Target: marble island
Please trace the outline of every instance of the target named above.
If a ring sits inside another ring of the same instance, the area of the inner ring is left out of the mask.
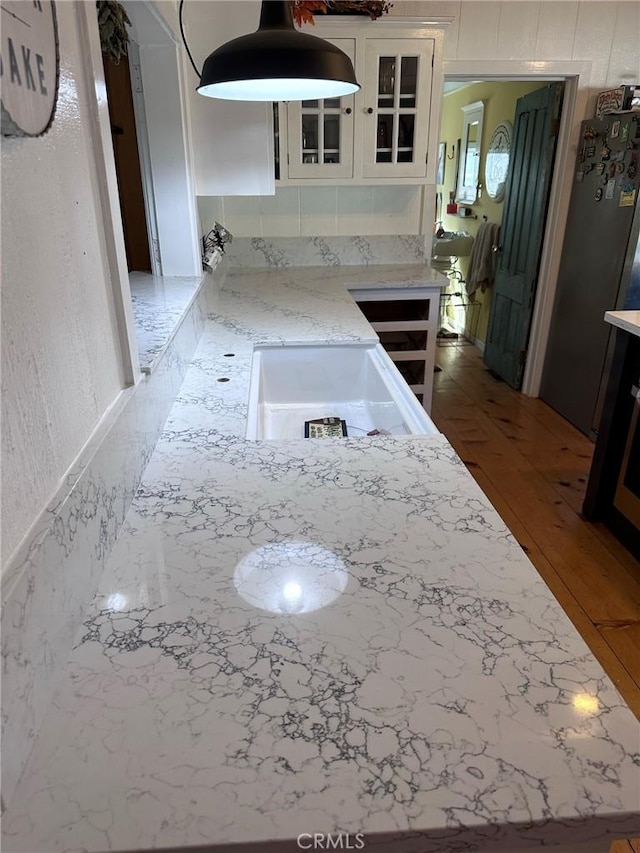
[[[606,853],[611,839],[640,833],[640,727],[523,552],[443,436],[305,441],[245,441],[249,374],[254,344],[374,342],[377,338],[348,294],[351,287],[424,286],[425,268],[330,269],[291,269],[229,273],[214,301],[205,332],[79,633],[70,660],[4,821],[3,850],[33,853],[144,850],[299,850],[295,840],[301,833],[362,833],[368,849],[405,853],[512,852],[544,845],[561,852]]]

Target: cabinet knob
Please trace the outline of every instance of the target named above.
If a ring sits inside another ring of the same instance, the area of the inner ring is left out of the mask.
[[[344,111],[344,112],[346,115],[350,115],[352,113],[352,109],[349,107],[347,107]]]
[[[370,115],[373,114],[374,111],[372,107],[370,107],[366,109],[366,113]]]

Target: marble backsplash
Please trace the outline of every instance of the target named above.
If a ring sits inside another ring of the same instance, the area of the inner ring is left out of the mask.
[[[81,618],[115,542],[166,419],[176,397],[204,327],[215,285],[208,276],[180,323],[156,370],[131,389],[125,390],[39,520],[28,539],[4,571],[2,579],[2,800],[8,806],[68,656]]]
[[[234,267],[260,267],[281,268],[285,267],[395,264],[413,264],[423,261],[428,257],[425,253],[426,237],[419,235],[382,236],[258,238],[237,238],[228,246],[226,253]]]

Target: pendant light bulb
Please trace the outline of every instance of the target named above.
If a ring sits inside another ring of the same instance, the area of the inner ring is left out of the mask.
[[[197,91],[204,96],[229,100],[256,101],[292,101],[334,98],[353,93],[360,89],[350,58],[341,50],[325,40],[295,30],[288,0],[263,0],[259,27],[256,32],[229,41],[211,53],[205,61]]]

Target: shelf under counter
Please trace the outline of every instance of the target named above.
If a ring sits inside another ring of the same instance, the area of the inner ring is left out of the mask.
[[[426,411],[430,413],[435,362],[435,351],[439,319],[440,285],[399,290],[395,288],[351,291],[352,296],[378,336],[383,346],[412,391],[419,399]]]
[[[401,323],[372,323],[372,328],[377,332],[381,343],[393,359],[394,354],[410,352],[420,353],[423,357],[427,357],[427,345],[430,329],[429,324],[422,321],[410,321]]]

